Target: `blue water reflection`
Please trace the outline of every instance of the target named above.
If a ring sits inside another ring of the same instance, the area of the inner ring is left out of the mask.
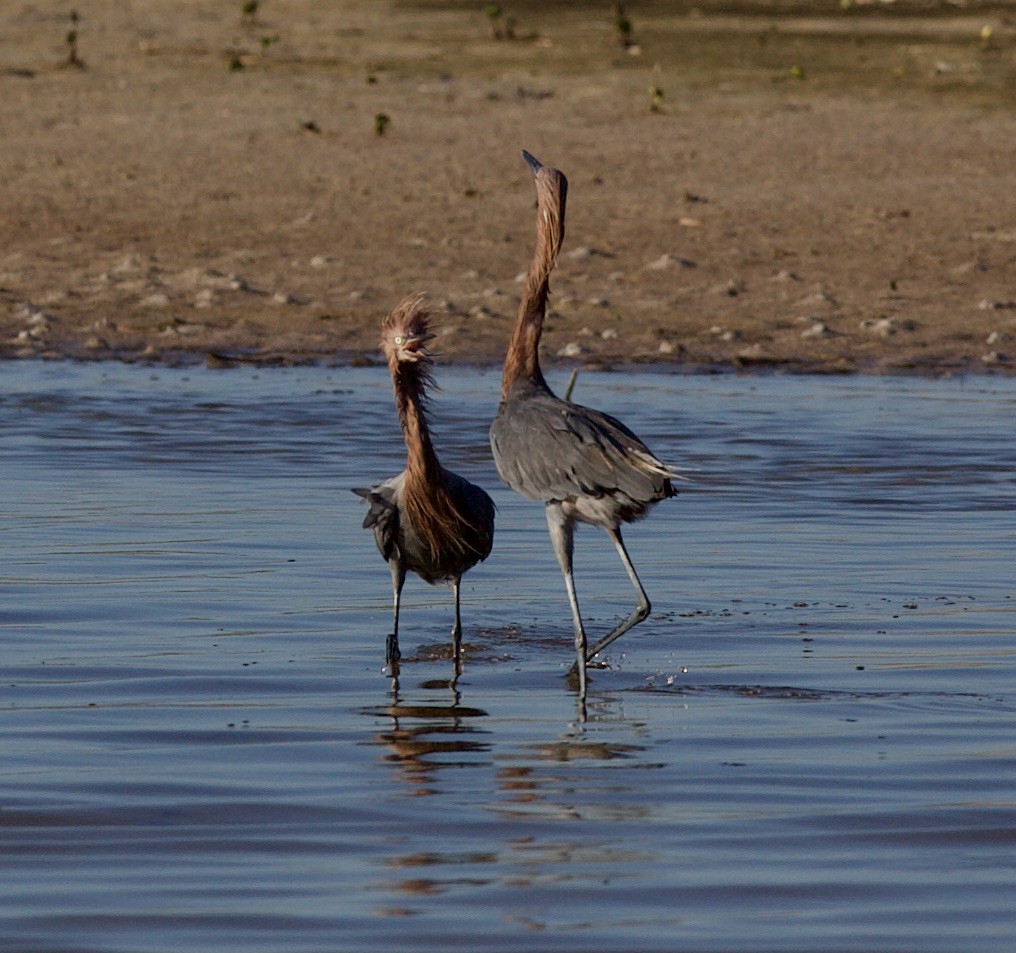
[[[390,611],[389,581],[349,487],[398,472],[404,458],[387,379],[382,369],[185,370],[115,365],[8,363],[0,396],[0,632],[3,640],[0,716],[1,937],[9,950],[600,950],[1009,950],[1014,929],[1016,810],[1016,559],[1016,381],[988,378],[953,380],[580,374],[575,396],[628,420],[661,458],[693,469],[681,495],[628,532],[631,552],[654,603],[654,615],[607,652],[611,668],[593,673],[588,722],[581,723],[563,675],[571,660],[569,613],[540,510],[499,485],[485,443],[500,384],[494,372],[444,368],[434,429],[445,463],[490,490],[500,510],[494,555],[465,579],[465,675],[450,682],[451,593],[410,581],[403,610],[403,675],[396,695],[380,670]],[[629,610],[630,586],[604,536],[588,528],[577,536],[576,579],[594,633]]]

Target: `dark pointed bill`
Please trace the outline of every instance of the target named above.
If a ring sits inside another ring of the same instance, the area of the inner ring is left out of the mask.
[[[535,177],[544,166],[531,154],[527,151],[523,150],[522,155]]]

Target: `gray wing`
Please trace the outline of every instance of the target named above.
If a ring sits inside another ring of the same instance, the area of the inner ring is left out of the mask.
[[[367,489],[355,488],[351,491],[364,498],[369,504],[369,510],[362,524],[364,529],[372,529],[378,549],[386,560],[402,558],[398,547],[399,526],[399,511],[397,501],[397,491],[402,479],[401,475]]]
[[[546,501],[581,496],[603,497],[621,494],[636,503],[649,503],[675,494],[668,470],[635,434],[619,421],[607,414],[561,400],[550,394],[531,394],[519,399],[503,400],[491,429],[491,445],[498,472],[511,487],[530,499]]]

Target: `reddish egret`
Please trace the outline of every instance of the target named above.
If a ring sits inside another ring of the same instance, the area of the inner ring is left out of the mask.
[[[535,177],[537,196],[536,246],[504,364],[501,402],[490,432],[494,460],[502,480],[525,497],[544,502],[552,546],[563,573],[574,624],[579,696],[584,700],[586,688],[586,664],[604,648],[648,616],[652,607],[625,547],[619,524],[642,519],[656,502],[677,494],[670,480],[675,476],[629,428],[609,415],[558,398],[550,390],[541,372],[538,351],[549,291],[549,277],[558,256],[564,236],[567,180],[561,171],[544,166],[527,152],[522,152]],[[572,566],[574,529],[578,521],[602,527],[612,540],[637,593],[638,603],[630,615],[589,649],[575,590]]]
[[[495,507],[487,492],[441,466],[433,446],[426,413],[433,360],[427,344],[434,337],[429,328],[429,315],[418,296],[405,299],[382,321],[382,347],[391,372],[396,405],[407,450],[407,466],[402,473],[368,489],[353,490],[371,504],[363,526],[373,530],[378,549],[389,564],[392,576],[394,608],[393,629],[386,642],[386,665],[396,674],[399,659],[398,630],[401,594],[407,571],[413,571],[426,582],[450,581],[454,589],[455,611],[452,639],[456,675],[461,671],[460,581],[464,573],[489,555],[493,542]]]

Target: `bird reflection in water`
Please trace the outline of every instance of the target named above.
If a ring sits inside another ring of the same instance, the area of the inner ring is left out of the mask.
[[[448,770],[490,765],[488,733],[479,727],[477,720],[488,716],[485,710],[463,704],[456,678],[451,680],[437,679],[420,682],[418,689],[426,694],[421,698],[417,691],[411,700],[403,695],[395,678],[390,704],[366,710],[364,715],[389,717],[390,725],[375,735],[372,741],[383,749],[382,761],[394,767],[396,777],[406,785],[408,796],[440,796],[448,792],[438,778]],[[454,886],[468,885],[481,886],[491,882],[493,878],[424,876],[426,869],[494,864],[499,859],[496,852],[452,852],[428,850],[392,856],[386,865],[406,873],[389,886],[400,895],[421,898],[437,895]],[[418,911],[400,906],[387,906],[378,911],[387,916],[405,916]]]
[[[651,811],[638,791],[647,767],[641,745],[615,740],[611,714],[603,712],[604,722],[571,722],[560,735],[541,741],[497,749],[497,735],[481,726],[487,711],[465,704],[456,681],[430,680],[393,695],[389,704],[364,711],[373,718],[383,717],[390,722],[371,738],[379,746],[381,762],[392,767],[407,797],[425,796],[437,799],[424,813],[469,824],[488,824],[496,817],[490,840],[482,850],[458,849],[439,830],[423,832],[413,827],[400,840],[408,849],[392,852],[381,861],[390,874],[383,884],[385,899],[377,912],[390,918],[424,913],[430,901],[471,888],[519,891],[515,916],[536,921],[547,912],[528,893],[556,883],[598,887],[626,865],[651,860],[649,849],[634,844],[604,820],[641,827]],[[459,813],[446,813],[453,797]],[[461,769],[494,768],[467,775]],[[472,805],[463,811],[462,797]]]
[[[482,737],[486,734],[475,722],[488,714],[482,709],[463,705],[457,679],[424,681],[419,687],[429,692],[442,692],[447,694],[442,702],[408,701],[402,696],[398,680],[394,679],[390,705],[368,710],[366,714],[388,716],[391,720],[389,727],[373,737],[374,742],[386,748],[383,760],[395,766],[397,776],[406,783],[412,796],[442,794],[437,776],[446,769],[471,767],[480,762],[471,756],[488,752],[491,745]]]

